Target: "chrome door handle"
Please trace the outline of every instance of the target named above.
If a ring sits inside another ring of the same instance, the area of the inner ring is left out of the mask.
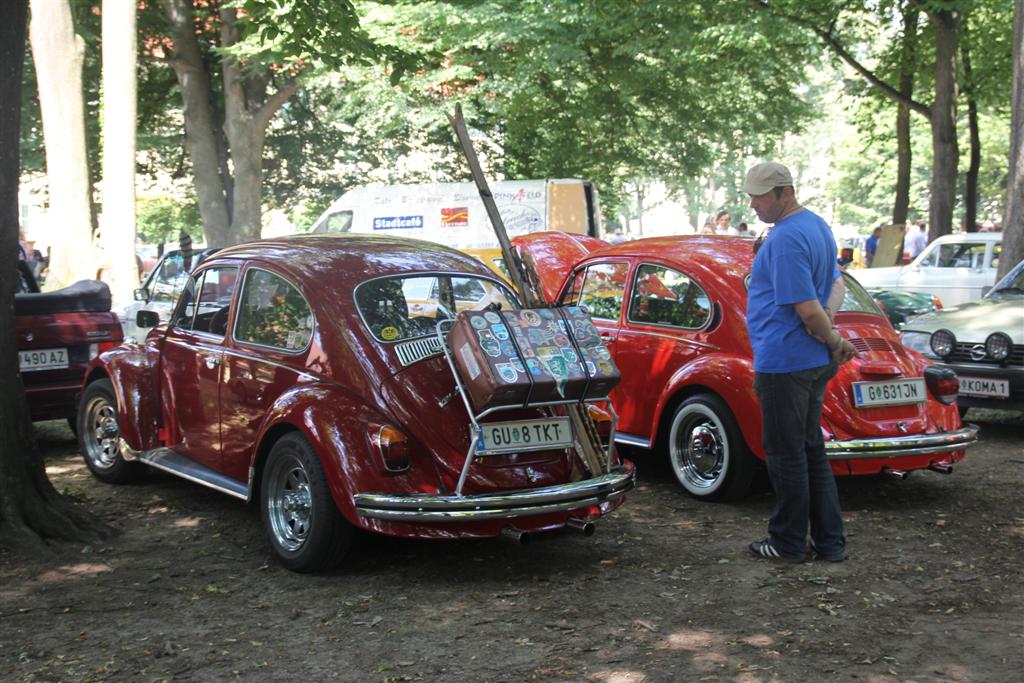
[[[213,356],[207,356],[205,359],[205,364],[208,369],[212,369],[220,365],[221,361],[219,357]]]
[[[606,343],[610,343],[615,341],[616,335],[609,334],[605,333],[598,335],[602,341]]]

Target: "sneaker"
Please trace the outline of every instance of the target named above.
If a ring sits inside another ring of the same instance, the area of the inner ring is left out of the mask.
[[[755,541],[748,546],[751,553],[757,557],[780,562],[796,563],[800,563],[804,561],[805,557],[791,557],[783,555],[771,544],[770,539],[766,539],[759,541]]]
[[[813,540],[809,540],[809,546],[812,559],[821,561],[834,562],[841,562],[847,559],[845,551],[840,551],[840,553],[833,555],[824,555],[817,550]]]

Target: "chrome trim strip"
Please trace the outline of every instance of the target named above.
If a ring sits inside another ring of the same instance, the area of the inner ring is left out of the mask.
[[[568,510],[619,499],[635,486],[635,468],[624,465],[609,473],[588,480],[534,489],[511,491],[498,494],[486,494],[462,496],[452,495],[398,495],[379,493],[358,493],[353,497],[359,515],[370,518],[414,522],[453,522],[520,517]]]
[[[169,448],[163,447],[139,453],[138,460],[148,465],[195,483],[199,484],[237,498],[248,501],[249,495],[249,488],[246,484],[223,475],[197,463]]]
[[[968,423],[958,430],[943,433],[869,439],[859,439],[843,441],[825,441],[825,448],[828,459],[860,459],[883,458],[899,456],[939,454],[965,449],[977,442],[978,425]]]
[[[662,338],[711,350],[718,350],[718,346],[672,335],[644,330],[630,329],[620,329],[618,334],[622,334],[624,331],[631,334],[651,336]],[[680,332],[699,332],[705,328],[694,329],[690,328],[672,328],[680,330]],[[634,325],[654,325],[649,323],[637,323],[630,321]]]
[[[638,447],[647,449],[651,448],[650,440],[639,436],[619,432],[615,434],[614,439],[615,443],[620,443],[625,445]]]
[[[308,381],[317,381],[321,379],[318,375],[310,373],[308,369],[303,369],[299,367],[270,359],[253,352],[247,352],[247,349],[232,348],[224,347],[222,355],[234,358],[258,362],[269,366],[278,368],[293,372],[301,379]]]

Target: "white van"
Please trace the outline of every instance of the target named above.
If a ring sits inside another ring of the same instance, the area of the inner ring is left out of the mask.
[[[310,230],[317,233],[372,233],[425,239],[461,249],[495,247],[497,240],[475,183],[452,183],[360,186],[346,192],[323,213]],[[518,235],[540,231],[555,230],[600,237],[602,230],[597,189],[590,183],[577,179],[495,181],[489,185],[510,238]]]

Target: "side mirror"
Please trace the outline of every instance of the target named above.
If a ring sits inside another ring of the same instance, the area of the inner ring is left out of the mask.
[[[147,288],[140,288],[133,291],[133,296],[134,300],[139,301],[149,301],[149,292]]]
[[[156,311],[146,310],[140,310],[136,312],[136,325],[140,328],[149,328],[154,327],[160,323],[159,315]]]

